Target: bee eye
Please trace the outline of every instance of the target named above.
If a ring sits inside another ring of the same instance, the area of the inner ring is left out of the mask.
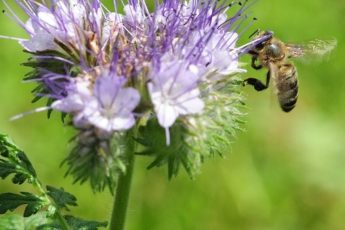
[[[267,48],[267,55],[272,56],[270,57],[278,58],[282,55],[282,51],[280,47],[276,44],[270,44]]]
[[[264,45],[265,47],[264,43],[260,43],[254,47],[256,48],[254,49],[261,50],[264,48]]]

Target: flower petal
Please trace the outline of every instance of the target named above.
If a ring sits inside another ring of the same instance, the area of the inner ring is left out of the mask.
[[[19,42],[23,47],[26,50],[32,52],[36,52],[48,50],[56,50],[57,48],[57,46],[54,41],[54,36],[51,35],[51,34],[44,32],[39,32],[35,34],[34,34],[32,38],[30,40],[22,41]]]
[[[173,124],[176,120],[179,114],[178,113],[174,107],[169,105],[170,104],[160,104],[156,110],[158,121],[161,126],[166,128],[172,126]]]

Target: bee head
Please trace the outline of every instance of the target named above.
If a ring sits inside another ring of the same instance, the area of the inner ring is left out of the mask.
[[[267,46],[270,41],[273,37],[273,32],[271,31],[261,31],[261,33],[260,31],[256,37],[257,38],[263,38],[263,40],[255,46],[255,50],[260,51],[265,47]]]
[[[274,33],[275,32],[271,31],[267,30],[268,31],[264,31],[262,36],[267,36],[271,38],[273,37]]]

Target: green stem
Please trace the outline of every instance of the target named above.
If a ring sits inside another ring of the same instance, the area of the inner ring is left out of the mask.
[[[57,211],[57,217],[62,227],[62,229],[66,230],[70,230],[70,228],[65,219],[59,211]]]
[[[135,127],[132,132],[129,132],[127,148],[127,160],[128,164],[127,165],[125,174],[121,174],[118,181],[113,207],[110,226],[110,230],[123,230],[125,226],[125,222],[129,198],[131,182],[132,178],[135,158],[134,154],[136,147],[136,142],[134,139],[137,131]]]
[[[70,230],[70,228],[65,219],[58,208],[56,206],[51,200],[42,186],[42,185],[38,179],[34,179],[33,184],[34,186],[50,203],[52,205],[56,207],[56,214],[57,218],[59,221],[63,230]]]

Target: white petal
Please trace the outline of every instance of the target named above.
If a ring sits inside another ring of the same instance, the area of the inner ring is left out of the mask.
[[[136,90],[133,88],[124,88],[126,89],[121,89],[116,97],[115,101],[114,101],[113,105],[119,113],[123,115],[127,114],[131,114],[132,112],[140,102],[140,95],[137,90]]]
[[[135,121],[133,114],[128,117],[117,117],[111,120],[111,121],[112,130],[126,130],[130,128],[134,125]]]
[[[50,34],[45,32],[40,32],[36,34],[29,40],[23,41],[18,42],[23,46],[23,48],[27,50],[27,51],[34,52],[49,50],[54,50],[58,47],[57,46],[54,41],[54,37]]]
[[[84,16],[85,16],[86,12],[86,10],[83,4],[77,0],[70,0],[70,7],[74,18],[72,19],[75,20],[79,23],[81,23]]]
[[[203,109],[204,107],[204,103],[200,98],[196,97],[195,97],[184,101],[178,105],[178,111],[181,115],[192,114],[200,113]],[[179,99],[182,100],[183,100],[183,98]]]
[[[58,26],[58,24],[55,17],[48,8],[41,6],[40,6],[38,10],[38,15],[37,13],[40,23],[41,23],[49,27],[57,28]]]
[[[198,113],[203,109],[204,105],[203,101],[199,99],[198,83],[200,76],[205,71],[197,66],[193,65],[188,66],[181,61],[177,61],[166,64],[168,66],[163,66],[158,73],[152,76],[152,82],[148,83],[148,87],[151,99],[154,105],[154,108],[160,125],[166,128],[172,126],[179,115],[193,114]],[[175,63],[175,65],[171,64]]]
[[[114,76],[105,76],[103,75],[97,79],[95,86],[95,95],[101,103],[102,108],[115,116],[121,115],[124,116],[131,114],[140,101],[140,96],[136,89],[130,88],[122,88],[124,83],[125,83],[125,79]]]
[[[172,126],[173,122],[174,123],[178,116],[179,115],[175,109],[175,108],[169,105],[165,104],[161,104],[158,108],[156,107],[154,108],[157,108],[156,112],[159,123],[161,126],[166,128]]]
[[[94,93],[95,95],[99,100],[104,107],[110,108],[114,102],[120,89],[124,82],[123,79],[121,81],[118,77],[108,76],[108,72],[105,73],[103,73],[103,75],[97,78],[94,88]]]
[[[52,103],[51,107],[54,109],[64,112],[68,112],[66,113],[78,111],[84,108],[84,104],[80,97],[76,95],[72,95],[74,96],[69,96],[60,100],[58,100]]]
[[[100,113],[96,113],[91,116],[86,117],[90,124],[92,124],[97,127],[103,130],[108,131],[108,132],[112,130],[112,126],[110,122],[110,120],[105,117],[100,115]]]
[[[69,23],[65,23],[64,28],[66,31],[68,37],[72,38],[76,38],[77,34],[75,27],[76,27],[75,23],[73,21],[73,23],[71,22],[67,22]]]
[[[132,115],[127,116],[129,117],[120,117],[108,118],[104,116],[103,116],[99,113],[97,112],[91,116],[88,116],[87,119],[89,123],[105,131],[109,132],[113,131],[126,130],[130,128],[134,125],[135,121],[134,116]]]
[[[238,34],[234,32],[227,32],[224,37],[224,38],[226,41],[226,48],[235,48],[236,43],[238,39]]]
[[[114,39],[114,36],[117,36],[113,34],[113,30],[118,27],[121,27],[122,19],[123,21],[123,16],[119,14],[115,13],[108,13],[110,14],[106,14],[103,25],[102,32],[102,44],[108,40],[109,39]]]
[[[36,33],[37,32],[35,27],[33,23],[31,18],[27,20],[25,24],[25,29],[27,30],[32,34]]]
[[[86,118],[84,117],[82,113],[79,113],[73,116],[73,123],[75,127],[80,128],[85,128],[89,126],[90,126],[90,124]]]
[[[128,4],[124,6],[125,17],[129,22],[138,23],[142,23],[145,17],[143,14],[143,12],[139,4],[136,5],[136,7],[133,7],[133,5],[130,5]]]

